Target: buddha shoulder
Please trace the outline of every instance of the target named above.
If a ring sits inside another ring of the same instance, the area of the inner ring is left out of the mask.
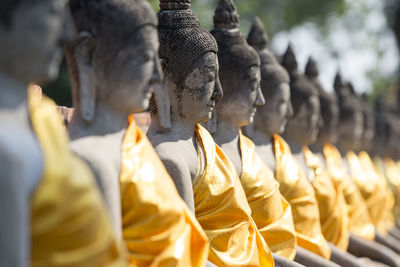
[[[12,178],[10,177],[20,178],[25,177],[30,192],[34,191],[34,189],[39,182],[43,168],[43,158],[39,144],[32,133],[29,131],[22,131],[13,125],[6,123],[2,123],[2,131],[0,131],[0,162],[1,176]],[[2,179],[3,183],[4,179]]]

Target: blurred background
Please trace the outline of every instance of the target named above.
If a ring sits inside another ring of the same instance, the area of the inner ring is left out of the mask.
[[[373,103],[378,95],[384,95],[388,103],[395,105],[400,102],[400,92],[398,88],[400,83],[399,57],[400,37],[400,0],[265,0],[235,0],[240,16],[240,28],[243,34],[247,35],[254,17],[258,16],[263,22],[270,38],[272,51],[278,55],[283,54],[290,41],[296,53],[300,68],[304,70],[308,57],[312,56],[318,64],[320,71],[320,78],[327,91],[332,91],[335,73],[340,70],[344,78],[353,82],[357,93],[365,92],[370,93],[369,102]],[[64,61],[58,80],[44,87],[44,93],[50,96],[61,106],[71,106],[71,96],[66,64]],[[203,27],[208,30],[212,29],[214,10],[218,0],[192,0],[192,9],[197,15]],[[157,13],[159,0],[149,0]]]

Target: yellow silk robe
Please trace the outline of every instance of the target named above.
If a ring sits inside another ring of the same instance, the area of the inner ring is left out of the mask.
[[[371,159],[367,153],[368,157],[366,163],[371,164],[370,168],[373,168],[377,175],[378,175],[383,187],[384,187],[386,194],[385,193],[386,199],[386,211],[384,219],[382,223],[378,226],[378,230],[384,233],[388,233],[386,232],[394,227],[395,227],[395,219],[394,215],[395,203],[395,187],[391,183],[387,173],[385,169],[384,161],[379,157],[375,157],[373,161]],[[362,157],[361,152],[360,154],[360,160]]]
[[[340,153],[336,147],[330,144],[325,144],[323,150],[328,172],[336,186],[343,188],[343,191],[348,211],[350,232],[358,236],[369,240],[373,240],[375,236],[375,229],[372,223],[369,215],[367,206],[358,188],[350,178],[347,169],[344,164]]]
[[[292,260],[294,259],[296,252],[296,246],[297,242],[293,219],[290,205],[282,195],[279,190],[279,183],[276,181],[272,172],[262,161],[256,153],[254,143],[240,132],[239,135],[240,148],[242,161],[242,171],[240,179],[252,212],[251,215],[259,230],[272,252]]]
[[[127,260],[114,238],[104,202],[93,177],[87,166],[73,155],[68,149],[68,138],[57,113],[53,102],[45,97],[41,99],[35,94],[29,93],[29,107],[32,126],[40,144],[44,160],[43,176],[31,200],[31,266],[127,266]]]
[[[239,180],[236,170],[233,165],[221,149],[215,143],[209,132],[198,124],[196,128],[197,142],[197,146],[199,158],[199,171],[193,181],[193,186],[196,218],[205,231],[210,241],[210,247],[209,260],[218,266],[274,266],[274,262],[270,251],[264,240],[258,230],[256,225],[251,217],[251,210],[247,202],[245,194]]]
[[[144,133],[136,125],[132,119],[122,142],[122,163],[120,179],[122,222],[122,232],[124,240],[129,252],[130,262],[133,266],[158,266],[197,267],[204,266],[208,253],[208,243],[206,235],[179,195],[171,178]]]
[[[313,170],[314,177],[312,183],[319,206],[321,226],[325,239],[346,252],[349,240],[349,221],[348,212],[343,193],[343,187],[335,185],[319,158],[311,152],[311,150],[307,147],[303,147],[304,155],[307,167]]]
[[[359,157],[353,152],[348,152],[346,156],[350,166],[352,180],[353,180],[359,189],[367,205],[368,210],[372,223],[377,227],[385,217],[386,203],[385,192],[383,187],[382,187],[373,171],[372,172],[367,164],[363,164]]]
[[[395,197],[395,201],[393,211],[396,223],[400,225],[400,165],[398,162],[397,164],[390,158],[385,158],[383,163],[386,173],[387,178],[390,184],[393,191],[393,193]]]
[[[292,154],[289,145],[278,135],[273,135],[273,145],[276,162],[276,172],[275,176],[280,185],[280,190],[282,194],[289,202],[292,208],[293,217],[297,236],[298,245],[323,257],[329,260],[331,253],[330,249],[322,233],[321,228],[319,210],[314,190],[312,186],[306,177],[305,174]]]

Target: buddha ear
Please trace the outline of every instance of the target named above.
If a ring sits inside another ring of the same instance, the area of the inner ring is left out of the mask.
[[[167,88],[168,84],[167,64],[166,60],[160,58],[160,62],[164,73],[165,73],[163,82],[161,84],[159,83],[154,85],[154,98],[157,110],[158,115],[160,119],[161,128],[162,127],[167,129],[171,128],[170,108],[170,101]]]
[[[92,34],[88,32],[80,32],[74,42],[75,44],[75,50],[74,48],[76,63],[78,68],[79,78],[79,100],[81,115],[85,121],[89,122],[93,120],[95,114],[96,104],[96,90],[94,81],[95,79],[92,63],[93,63],[93,54],[95,47],[95,40]]]

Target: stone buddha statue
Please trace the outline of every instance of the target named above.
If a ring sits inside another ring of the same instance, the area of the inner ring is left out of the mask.
[[[217,43],[211,34],[200,27],[198,19],[190,8],[190,2],[183,1],[162,1],[160,5],[161,9],[159,13],[160,58],[163,65],[164,75],[163,86],[155,90],[151,108],[152,120],[148,132],[148,136],[175,183],[181,196],[196,215],[197,220],[205,231],[210,241],[209,261],[218,266],[273,266],[274,262],[270,251],[252,218],[249,205],[234,166],[225,154],[215,143],[210,133],[199,124],[210,119],[216,103],[222,95],[218,72]],[[220,1],[217,8],[224,9],[226,5],[232,7],[231,1]],[[218,23],[219,17],[215,17],[215,23]]]
[[[148,2],[141,0],[124,1],[72,0],[70,5],[78,35],[66,48],[72,86],[75,111],[69,129],[73,140],[71,144],[72,150],[89,164],[95,175],[113,221],[114,231],[127,248],[130,266],[204,266],[208,252],[207,237],[194,217],[180,197],[171,178],[168,174],[144,133],[136,125],[133,119],[128,120],[130,114],[147,110],[153,85],[163,79],[158,55],[159,45],[157,30],[158,22],[155,14]]]
[[[276,253],[274,257],[275,263],[280,266],[290,266],[297,265],[283,258],[293,260],[296,253],[296,238],[290,205],[279,192],[279,183],[275,180],[272,172],[262,161],[256,153],[254,143],[241,132],[240,128],[251,124],[257,107],[262,106],[265,102],[260,87],[261,76],[260,71],[260,59],[258,53],[248,44],[238,28],[238,15],[233,2],[229,1],[229,5],[221,2],[216,11],[214,18],[215,24],[212,32],[218,44],[219,75],[224,94],[224,96],[218,104],[214,119],[217,123],[213,138],[232,162],[238,174],[252,212],[252,217],[258,228],[272,252]],[[253,26],[250,35],[251,36],[259,34]]]
[[[356,189],[347,193],[346,199],[349,209],[350,225],[350,229],[353,234],[350,237],[348,251],[354,255],[361,257],[366,256],[374,260],[393,266],[398,266],[398,256],[386,247],[373,241],[375,237],[375,233],[374,224],[370,214],[372,210],[376,211],[374,201],[367,202],[365,197],[373,195],[367,194],[368,188],[362,186],[370,183],[363,183],[364,175],[360,160],[353,151],[360,149],[363,130],[363,115],[360,103],[354,93],[354,89],[342,80],[340,73],[338,73],[335,78],[334,86],[339,102],[339,108],[340,112],[339,119],[339,124],[337,129],[338,135],[337,145],[339,150],[342,155],[342,159],[340,159],[339,152],[335,152],[333,148],[323,150],[328,164],[332,164],[334,157],[338,168],[345,168],[349,176]],[[363,199],[366,205],[361,204]],[[366,210],[363,212],[359,211]]]
[[[297,67],[296,58],[290,46],[283,58],[283,63],[290,75],[291,79],[291,100],[295,114],[289,121],[284,135],[300,167],[300,171],[304,173],[313,191],[309,191],[311,196],[313,194],[318,204],[319,214],[319,222],[323,236],[328,242],[331,252],[331,260],[343,266],[360,266],[361,262],[353,256],[346,252],[349,240],[349,231],[347,230],[348,220],[347,208],[342,189],[336,187],[320,158],[307,147],[317,140],[319,129],[322,125],[322,120],[319,96],[319,91],[323,89],[318,79],[318,71],[314,61],[310,60],[307,65],[307,76],[302,75]]]
[[[257,107],[257,112],[254,119],[254,125],[246,127],[246,133],[254,142],[256,151],[260,159],[274,171],[277,180],[283,177],[282,173],[277,173],[275,168],[276,164],[272,139],[273,134],[280,134],[284,131],[287,120],[293,115],[293,112],[290,100],[290,88],[289,84],[290,80],[287,72],[278,62],[268,48],[268,44],[266,34],[260,21],[256,19],[253,23],[253,25],[248,37],[248,43],[256,49],[261,59],[261,88],[263,95],[266,96],[267,105]],[[323,266],[336,265],[333,263],[329,262],[321,257],[301,247],[306,245],[304,235],[297,233],[297,238],[299,246],[297,246],[295,261],[299,262],[307,266]],[[282,183],[280,187],[282,194],[290,192],[289,187],[282,187]]]
[[[26,90],[30,82],[44,82],[57,76],[62,53],[62,43],[69,38],[66,1],[62,0],[50,1],[20,1],[2,1],[0,5],[0,32],[2,52],[0,56],[0,156],[1,160],[0,173],[0,208],[1,216],[0,225],[2,232],[0,239],[0,266],[85,266],[117,264],[121,258],[100,193],[88,168],[68,150],[68,138],[56,111],[55,104],[45,96],[41,97],[33,90]]]
[[[320,105],[321,109],[320,120],[317,138],[314,143],[310,147],[311,149],[323,162],[324,160],[322,153],[323,151],[323,146],[327,143],[336,143],[337,137],[336,129],[338,125],[339,121],[339,110],[338,101],[336,95],[328,93],[323,87],[318,77],[319,73],[316,62],[311,56],[308,61],[306,66],[305,73],[307,77],[314,85],[318,89]]]
[[[365,92],[363,95],[358,96],[362,109],[364,125],[363,126],[363,132],[360,151],[358,155],[361,165],[364,171],[365,178],[368,182],[372,192],[367,193],[363,186],[362,191],[367,198],[367,203],[372,203],[376,201],[376,206],[370,205],[370,216],[376,228],[375,237],[375,241],[388,247],[400,255],[400,242],[389,232],[396,233],[394,217],[393,218],[394,197],[385,173],[381,173],[375,165],[368,151],[372,146],[372,141],[375,134],[375,120],[374,111],[368,102],[368,96]]]

